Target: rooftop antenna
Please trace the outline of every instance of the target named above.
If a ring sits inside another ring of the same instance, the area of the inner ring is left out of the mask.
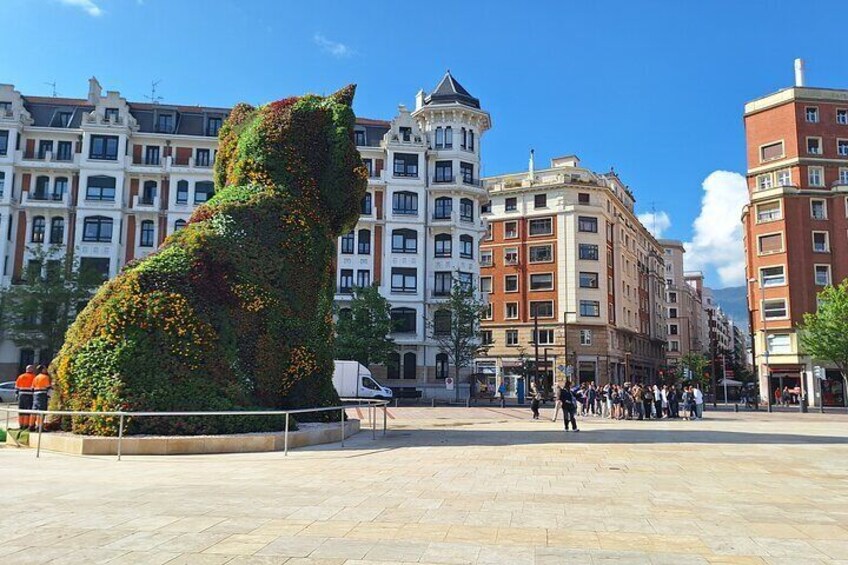
[[[151,82],[151,95],[149,96],[145,95],[145,99],[146,98],[153,104],[157,104],[163,98],[156,93],[158,84],[162,81],[160,80],[162,79]]]
[[[56,90],[57,84],[55,80],[52,82],[45,82],[46,85],[51,86],[52,92],[52,97],[57,97],[58,95],[57,88]]]

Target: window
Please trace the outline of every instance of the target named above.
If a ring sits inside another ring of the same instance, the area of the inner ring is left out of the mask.
[[[510,197],[505,199],[505,212],[517,211],[517,197]]]
[[[154,222],[151,220],[145,220],[141,222],[140,239],[139,247],[152,247],[154,244]]]
[[[361,288],[365,288],[371,286],[371,275],[370,270],[357,270],[356,286]]]
[[[49,188],[49,183],[50,179],[46,176],[38,176],[36,179],[34,192],[31,197],[36,200],[46,200]]]
[[[493,288],[492,281],[492,277],[480,277],[480,291],[482,292],[491,293]]]
[[[86,217],[84,221],[83,238],[83,242],[111,242],[112,238],[113,222],[111,218],[100,216]]]
[[[53,140],[40,140],[38,148],[38,159],[45,159],[49,152],[52,156],[53,146]]]
[[[552,218],[543,218],[541,219],[532,219],[528,221],[529,233],[530,236],[543,235],[548,235],[552,233]]]
[[[493,339],[493,335],[491,330],[480,330],[481,340],[481,345],[491,345],[494,343]]]
[[[672,352],[678,352],[680,351],[679,346],[679,341],[675,340],[669,340],[668,343],[669,351]]]
[[[481,209],[480,211],[481,215],[484,214],[491,214],[492,210],[492,203],[491,201],[487,201],[481,205]]]
[[[434,296],[446,296],[450,295],[453,282],[452,272],[442,272],[436,272],[434,275],[434,288],[433,292]]]
[[[467,259],[473,259],[473,248],[474,244],[472,236],[468,235],[461,235],[459,239],[460,239],[460,258]]]
[[[579,341],[581,346],[592,346],[592,330],[585,329],[581,329],[579,333]]]
[[[506,330],[505,334],[506,340],[506,346],[518,346],[518,330]]]
[[[758,190],[767,190],[773,188],[773,177],[769,172],[768,174],[764,174],[757,176],[757,186]]]
[[[400,356],[398,353],[393,353],[389,355],[389,358],[386,364],[387,374],[387,379],[400,379],[400,363],[401,365]]]
[[[214,184],[210,181],[204,181],[195,183],[195,188],[194,203],[201,203],[208,202],[214,195]]]
[[[553,274],[551,273],[530,274],[530,290],[553,290]]]
[[[678,335],[679,331],[679,329],[678,324],[670,324],[668,327],[668,334],[671,335]]]
[[[222,118],[218,117],[208,117],[207,119],[206,136],[217,136],[222,125]]]
[[[88,257],[81,257],[79,265],[79,272],[90,273],[101,276],[99,277],[103,280],[108,280],[110,268],[110,259],[106,258]]]
[[[474,151],[475,139],[475,135],[474,131],[469,129],[468,134],[468,150],[470,151]]]
[[[578,203],[581,204],[589,204],[590,202],[590,194],[586,193],[578,193]]]
[[[0,130],[0,155],[6,155],[8,152],[8,148],[9,130]]]
[[[813,155],[819,155],[822,153],[821,142],[821,138],[815,137],[807,137],[807,153]]]
[[[480,266],[491,266],[493,263],[493,254],[491,250],[481,250],[480,255]]]
[[[785,299],[771,299],[763,301],[763,311],[765,319],[774,319],[787,317],[787,308]]]
[[[774,234],[762,235],[758,237],[758,248],[760,254],[765,254],[781,252],[783,251],[783,241],[781,232]]]
[[[160,165],[160,146],[146,146],[145,153],[144,164],[149,165]]]
[[[669,292],[668,295],[668,299],[669,303],[677,303],[677,293],[675,292]]]
[[[173,114],[160,113],[157,117],[157,132],[162,133],[172,133],[174,121],[174,117]]]
[[[815,277],[815,284],[819,286],[826,286],[831,284],[831,269],[830,265],[815,265],[814,269]]]
[[[450,234],[437,234],[434,239],[434,243],[435,257],[440,258],[451,257],[452,253],[452,239]]]
[[[51,219],[50,244],[62,244],[64,239],[64,218],[60,217],[55,217]]]
[[[433,219],[450,219],[452,210],[452,198],[448,197],[440,197],[435,199]]]
[[[505,304],[505,319],[518,319],[518,302],[509,302]]]
[[[782,219],[782,209],[779,201],[773,201],[756,205],[757,223],[760,223]]]
[[[186,220],[179,219],[175,221],[174,227],[174,231],[176,232],[185,228],[187,224]]]
[[[114,123],[118,123],[119,119],[119,108],[105,108],[104,113],[105,120]]]
[[[95,160],[117,160],[118,152],[118,136],[112,136],[94,135],[91,137],[89,158]]]
[[[438,353],[436,356],[436,379],[446,379],[448,375],[449,369],[448,362],[448,358],[447,354],[443,353]]]
[[[541,263],[552,262],[552,245],[546,245],[530,246],[528,251],[529,263]]]
[[[451,312],[447,310],[439,310],[434,313],[433,320],[433,331],[434,335],[443,335],[450,334],[451,328]]]
[[[360,215],[370,215],[372,212],[372,197],[370,193],[366,193],[361,201],[360,206]]]
[[[554,342],[554,330],[550,329],[541,329],[537,331],[536,330],[532,331],[532,343],[539,345],[552,345]]]
[[[598,260],[599,256],[598,245],[594,244],[579,244],[579,259],[584,260]]]
[[[374,173],[374,168],[372,159],[363,159],[363,164],[365,167],[367,171],[368,175],[369,178],[373,178],[375,176]]]
[[[810,203],[811,207],[811,215],[812,219],[823,220],[827,218],[826,208],[826,204],[824,200],[815,199],[811,199]]]
[[[504,237],[507,239],[518,238],[518,222],[514,221],[504,222]]]
[[[400,215],[418,215],[418,198],[416,194],[408,191],[402,191],[393,193],[393,213]]]
[[[466,149],[467,147],[467,132],[466,128],[462,127],[461,130],[461,140],[460,145],[461,149]]]
[[[770,354],[787,354],[791,353],[791,339],[789,334],[769,334],[766,339],[767,343],[767,349]]]
[[[87,181],[86,194],[86,200],[103,201],[114,201],[116,192],[116,179],[113,177],[100,175],[89,177]]]
[[[391,310],[391,318],[393,331],[399,333],[416,333],[416,310],[409,308],[395,308]]]
[[[599,278],[598,273],[594,272],[579,272],[579,288],[599,288]]]
[[[353,270],[349,269],[342,269],[340,272],[339,289],[339,293],[346,294],[352,293],[353,289]]]
[[[460,171],[463,184],[473,185],[475,184],[474,173],[474,165],[470,163],[460,162]]]
[[[444,140],[444,147],[448,149],[452,148],[453,142],[452,126],[445,127]]]
[[[823,167],[814,167],[810,166],[812,167],[808,167],[808,182],[810,186],[823,186]]]
[[[791,186],[791,173],[789,169],[784,169],[776,172],[777,180],[777,186]]]
[[[839,171],[839,179],[838,184],[843,185],[848,185],[848,168],[840,168]]]
[[[839,139],[837,142],[837,152],[839,156],[848,156],[848,140],[843,139]]]
[[[460,220],[465,221],[473,221],[474,217],[474,204],[472,200],[466,198],[460,199]]]
[[[537,317],[540,318],[551,318],[554,316],[553,311],[553,301],[531,301],[529,305],[530,307],[530,317],[533,318]]]
[[[46,226],[46,219],[42,216],[35,216],[32,221],[31,242],[34,243],[44,243],[44,238]]]
[[[394,158],[394,176],[399,177],[418,177],[418,154],[395,153]]]
[[[157,189],[157,185],[156,181],[144,181],[140,204],[145,205],[149,206],[154,204]]]
[[[760,156],[761,162],[769,161],[782,158],[784,154],[783,143],[784,142],[781,141],[765,145],[760,148]]]
[[[829,236],[828,232],[813,232],[813,251],[816,252],[826,253],[830,251],[829,248]]]
[[[505,292],[518,292],[518,275],[505,275],[504,280],[504,288]]]
[[[437,161],[435,164],[435,176],[434,183],[448,183],[453,182],[452,161]]]
[[[442,127],[437,127],[435,131],[435,145],[436,149],[444,147],[444,131]]]
[[[593,301],[581,300],[579,304],[580,316],[589,317],[600,317],[600,303],[597,301]]]
[[[778,266],[764,267],[760,269],[760,277],[761,285],[764,287],[780,286],[785,284],[785,277],[784,266]]]
[[[536,209],[543,208],[547,208],[547,203],[546,194],[536,194],[534,197],[534,208]]]
[[[417,291],[417,270],[414,268],[392,268],[391,275],[391,291],[398,293],[413,293]]]
[[[518,252],[518,248],[514,247],[510,247],[508,248],[504,248],[504,265],[517,265],[519,262]]]
[[[201,149],[199,148],[196,150],[195,165],[199,167],[210,167],[210,149]]]
[[[366,255],[370,254],[371,246],[370,230],[366,229],[360,229],[358,232],[358,242],[357,253],[359,254]]]
[[[411,140],[412,128],[410,127],[399,127],[399,130],[400,136],[402,140],[403,141],[407,142]]]
[[[593,217],[580,216],[578,219],[578,231],[582,232],[593,233],[598,233],[598,223],[597,218]]]
[[[354,130],[354,138],[356,146],[363,146],[367,145],[366,140],[366,132],[363,130]]]
[[[807,122],[813,123],[817,123],[819,120],[818,107],[805,107],[805,117]]]
[[[410,229],[398,229],[392,231],[392,252],[397,253],[408,253],[412,254],[417,253],[417,232]]]
[[[341,236],[341,254],[354,254],[355,239],[355,235],[353,231]]]
[[[72,143],[69,141],[59,141],[57,147],[57,151],[54,159],[58,161],[68,161],[72,160]]]
[[[181,180],[177,182],[176,199],[176,204],[186,204],[188,201],[189,183],[185,180]]]
[[[844,125],[848,125],[848,109],[836,109],[836,120],[838,124]]]

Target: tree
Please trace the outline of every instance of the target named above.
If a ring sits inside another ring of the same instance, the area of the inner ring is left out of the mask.
[[[52,359],[63,343],[67,329],[75,319],[78,312],[91,296],[92,292],[103,282],[102,274],[89,270],[80,270],[78,261],[69,258],[59,246],[45,247],[38,245],[30,248],[31,257],[21,281],[4,290],[0,296],[0,320],[6,337],[11,339],[16,346],[41,352],[41,362]]]
[[[443,303],[435,313],[432,321],[428,322],[432,339],[437,342],[438,350],[447,356],[448,363],[454,367],[454,378],[457,401],[459,398],[459,377],[461,369],[470,366],[478,355],[488,350],[488,345],[483,345],[480,323],[488,306],[477,296],[473,285],[454,280],[447,302]]]
[[[388,364],[390,355],[395,351],[395,342],[389,337],[392,327],[390,304],[379,292],[377,286],[356,288],[348,310],[337,309],[337,316],[334,358],[355,360],[367,367],[371,364]]]
[[[847,390],[848,388],[848,278],[837,287],[829,286],[818,294],[818,308],[816,312],[806,313],[800,328],[800,334],[801,344],[806,354],[816,360],[832,363],[837,367],[841,374]]]
[[[682,374],[682,380],[690,380],[703,386],[705,379],[704,372],[709,364],[709,362],[703,354],[692,352],[690,352],[680,358],[679,364],[683,369],[688,369],[689,373],[688,379]]]

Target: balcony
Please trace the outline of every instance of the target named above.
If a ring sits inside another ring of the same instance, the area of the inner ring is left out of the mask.
[[[154,212],[160,210],[160,197],[157,195],[151,198],[140,195],[133,195],[132,208],[139,211],[149,211]]]
[[[79,167],[80,154],[76,153],[66,154],[68,153],[55,153],[51,151],[47,151],[43,153],[29,153],[19,150],[15,152],[15,161],[22,164],[40,168],[59,169],[65,169]]]
[[[456,184],[456,177],[452,175],[439,175],[431,177],[431,184],[436,185],[441,185]]]
[[[60,194],[31,191],[22,192],[21,204],[27,206],[35,207],[58,208],[65,208],[69,206],[69,198],[68,193]]]

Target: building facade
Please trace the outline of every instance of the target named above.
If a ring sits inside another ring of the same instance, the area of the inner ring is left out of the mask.
[[[797,328],[805,313],[816,310],[816,294],[829,284],[837,284],[848,277],[848,90],[805,87],[802,70],[796,67],[796,85],[747,103],[744,110],[747,150],[747,175],[749,202],[743,211],[748,302],[753,331],[754,364],[759,376],[761,395],[771,397],[777,387],[802,388],[810,404],[846,405],[846,396],[841,377],[834,368],[827,368],[826,379],[819,382],[811,375],[814,362],[801,349]]]
[[[597,174],[581,166],[575,156],[554,159],[550,168],[536,171],[531,163],[530,171],[484,179],[490,200],[486,207],[487,233],[481,247],[480,289],[488,296],[490,309],[483,325],[485,338],[491,346],[486,356],[478,360],[478,370],[489,389],[505,381],[510,392],[514,394],[522,366],[537,353],[550,363],[539,367],[543,385],[550,389],[554,381],[571,375],[572,380],[621,383],[629,380],[654,381],[665,362],[666,323],[663,249],[633,214],[634,196],[614,173]]]
[[[705,353],[707,327],[704,314],[702,292],[703,278],[700,273],[686,273],[684,265],[685,249],[683,243],[677,240],[664,239],[659,241],[663,249],[667,312],[666,312],[668,327],[667,363],[670,369],[677,366],[681,358],[690,353]]]

